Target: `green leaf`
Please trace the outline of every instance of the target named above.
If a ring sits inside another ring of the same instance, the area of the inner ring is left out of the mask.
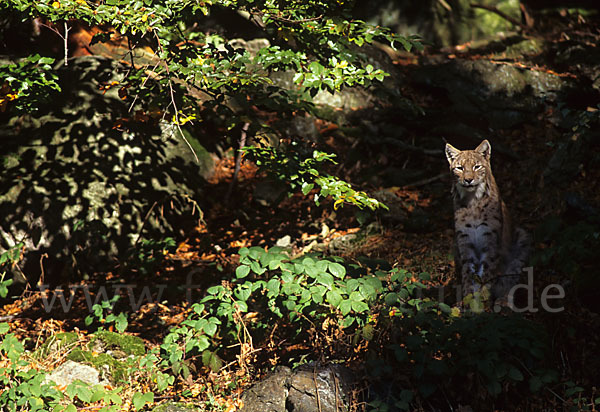
[[[266,268],[261,267],[261,266],[258,261],[253,261],[250,266],[250,267],[254,273],[258,274],[256,275],[262,275],[265,271],[266,273]]]
[[[437,389],[435,385],[431,383],[424,383],[420,385],[419,385],[418,389],[422,396],[426,398],[432,395],[436,390]]]
[[[207,350],[202,353],[202,361],[204,365],[208,367],[214,372],[218,372],[223,366],[223,362],[220,358],[215,352],[209,351]]]
[[[154,401],[154,393],[152,392],[143,393],[139,392],[135,392],[132,398],[132,402],[135,409],[138,410],[142,409],[146,404],[152,404]]]
[[[356,290],[359,286],[359,284],[358,280],[354,279],[349,279],[346,283],[346,290],[349,294]]]
[[[516,368],[515,367],[511,367],[509,370],[508,375],[512,380],[520,382],[521,380],[522,382],[524,378],[522,373]]]
[[[258,260],[263,253],[264,255],[264,251],[262,248],[254,246],[249,249],[248,255],[251,259]]]
[[[369,309],[368,305],[364,302],[360,301],[352,301],[351,306],[354,311],[360,313],[364,312],[369,310]]]
[[[373,300],[377,297],[377,293],[375,288],[368,284],[362,284],[364,285],[360,285],[359,290],[361,294],[365,299],[369,300]]]
[[[360,292],[356,291],[352,292],[351,292],[349,296],[350,301],[363,301],[364,299],[364,298]]]
[[[250,267],[246,265],[241,265],[236,268],[236,277],[239,279],[245,278],[250,272]],[[252,262],[255,263],[257,262]]]
[[[345,267],[338,263],[334,262],[329,262],[328,265],[329,272],[336,277],[340,279],[343,279],[346,273],[346,271]]]
[[[250,297],[252,292],[250,288],[246,287],[238,286],[234,291],[234,296],[238,299],[242,301],[247,301],[249,297]]]
[[[486,386],[488,391],[490,395],[495,396],[499,395],[502,391],[502,386],[501,388],[500,382],[496,381],[490,381],[492,382],[488,382]]]
[[[105,389],[100,385],[95,385],[93,389],[93,391],[92,395],[90,399],[90,403],[94,403],[104,398],[105,394]]]
[[[344,299],[346,300],[341,301],[339,305],[339,308],[342,314],[342,315],[346,316],[352,309],[352,301],[348,299]]]
[[[303,182],[301,189],[302,193],[305,195],[306,195],[314,188],[314,184],[312,183]]]
[[[333,276],[331,274],[327,273],[318,273],[317,277],[317,281],[321,284],[329,288],[331,288],[333,284],[334,280]]]
[[[395,305],[399,300],[398,294],[393,292],[386,294],[384,301],[387,304],[385,305],[391,306]]]
[[[343,297],[342,296],[337,290],[333,289],[334,290],[329,290],[326,295],[327,300],[332,306],[337,307],[339,306],[342,301]]]
[[[345,328],[349,327],[350,326],[355,322],[355,318],[351,316],[348,316],[344,318],[342,322],[342,327]]]
[[[10,329],[9,324],[4,322],[5,323],[0,323],[0,335],[7,333]]]
[[[280,290],[281,284],[280,280],[277,278],[271,278],[267,283],[266,287],[268,291],[269,291],[271,295],[276,295],[278,294]]]
[[[320,76],[324,71],[325,70],[323,66],[320,63],[316,62],[311,62],[308,67],[311,72],[315,74]]]

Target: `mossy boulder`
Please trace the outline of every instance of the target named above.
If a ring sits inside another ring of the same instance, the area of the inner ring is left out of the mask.
[[[107,379],[113,383],[117,383],[127,381],[128,375],[128,366],[125,362],[117,360],[111,355],[104,353],[97,354],[90,351],[86,351],[80,348],[76,348],[68,355],[67,359],[72,361],[90,365],[101,373],[102,379]]]
[[[100,331],[95,333],[93,337],[86,348],[76,348],[68,355],[67,359],[91,365],[105,375],[101,376],[115,383],[128,380],[128,371],[132,361],[135,357],[144,355],[146,349],[144,343],[140,338],[133,336],[120,334],[108,331]]]
[[[123,353],[128,356],[141,356],[145,354],[146,348],[142,339],[135,336],[120,334],[108,331],[99,331],[94,334],[94,338],[89,342],[89,347],[97,351],[107,352],[116,350]]]

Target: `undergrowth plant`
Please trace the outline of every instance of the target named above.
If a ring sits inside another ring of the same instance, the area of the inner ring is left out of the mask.
[[[22,259],[22,250],[24,245],[20,242],[11,248],[0,254],[0,269],[8,269],[9,266],[13,266]],[[8,288],[13,284],[14,280],[11,278],[7,278],[5,270],[0,273],[0,298],[4,298],[8,296],[9,290]]]
[[[162,393],[175,385],[178,379],[188,380],[199,364],[217,372],[233,357],[240,366],[247,367],[252,361],[251,350],[266,344],[276,325],[289,341],[298,342],[316,334],[329,334],[329,342],[346,336],[345,349],[310,347],[302,359],[317,360],[316,352],[332,360],[359,355],[367,366],[369,381],[373,383],[368,409],[375,411],[394,410],[410,410],[418,399],[426,399],[434,406],[444,397],[483,405],[503,393],[525,391],[536,393],[558,380],[557,372],[545,363],[548,339],[543,328],[519,316],[509,316],[493,313],[463,313],[428,297],[429,273],[415,275],[398,268],[384,270],[361,263],[351,263],[336,257],[325,257],[315,254],[292,258],[283,248],[240,248],[238,265],[231,279],[208,288],[204,297],[192,306],[187,319],[168,333],[160,346],[132,360],[129,373],[152,390],[145,392],[137,391],[132,402],[137,410],[152,402],[156,393]],[[0,351],[11,363],[0,371],[0,378],[7,389],[0,393],[0,406],[17,411],[22,406],[30,410],[41,410],[52,406],[59,410],[70,410],[98,402],[103,411],[118,410],[123,401],[119,388],[108,390],[74,383],[63,393],[52,386],[43,384],[43,373],[33,370],[24,359],[24,347],[13,334],[6,334],[9,325],[1,324],[0,331],[4,334]],[[583,404],[578,387],[573,383],[568,402]]]
[[[317,325],[333,324],[358,347],[362,344],[368,348],[365,354],[371,379],[384,382],[378,387],[390,390],[374,391],[378,400],[373,402],[373,410],[384,410],[382,405],[390,405],[406,411],[417,397],[434,399],[437,393],[457,390],[457,400],[467,383],[477,390],[478,400],[492,399],[508,388],[517,389],[524,385],[531,393],[557,381],[557,372],[543,365],[547,349],[544,329],[521,317],[486,313],[462,313],[441,302],[425,297],[430,276],[427,272],[416,276],[402,269],[381,270],[347,262],[335,257],[323,257],[315,254],[292,258],[282,248],[240,248],[240,260],[233,279],[207,289],[206,297],[192,306],[192,311],[184,325],[171,331],[162,348],[175,372],[189,373],[188,361],[196,357],[212,368],[222,365],[219,357],[227,354],[226,348],[260,345],[276,325],[287,330],[290,341],[304,340],[308,331],[320,329]],[[335,351],[331,350],[327,356],[336,357]],[[237,359],[245,354],[241,348]],[[341,358],[348,353],[336,353]]]
[[[127,315],[123,312],[116,314],[113,311],[116,302],[120,299],[120,295],[114,295],[111,299],[102,301],[93,305],[92,307],[92,311],[85,319],[85,325],[90,326],[95,323],[100,324],[99,331],[110,325],[114,324],[116,330],[121,333],[125,331],[128,324]]]

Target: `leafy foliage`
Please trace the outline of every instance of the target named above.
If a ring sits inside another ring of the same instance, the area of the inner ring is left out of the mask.
[[[0,393],[0,406],[8,411],[27,410],[35,411],[40,410],[46,410],[50,407],[57,404],[62,398],[62,394],[49,383],[43,383],[45,375],[38,373],[35,369],[29,368],[25,368],[30,364],[22,358],[25,351],[24,347],[14,334],[10,333],[4,335],[0,345],[0,354],[6,356],[9,361],[8,366],[0,367],[0,384],[3,389]],[[3,334],[8,331],[8,324],[0,324],[0,333]]]
[[[172,330],[162,347],[175,372],[190,373],[183,359],[202,351],[205,366],[219,353],[227,346],[251,342],[260,336],[267,336],[274,325],[287,325],[296,338],[317,325],[334,323],[346,333],[354,336],[355,345],[362,341],[374,346],[373,356],[369,355],[369,368],[375,380],[381,379],[388,385],[395,381],[399,370],[411,376],[413,384],[398,396],[383,396],[381,405],[395,404],[405,411],[416,396],[429,397],[439,389],[452,392],[452,381],[462,388],[459,382],[470,381],[477,387],[482,399],[498,396],[505,386],[514,386],[528,380],[531,391],[538,391],[540,387],[557,381],[556,372],[542,367],[546,352],[543,329],[520,317],[508,317],[496,314],[462,314],[445,304],[423,296],[430,278],[428,273],[419,274],[418,279],[403,269],[371,272],[367,269],[334,257],[322,258],[317,255],[309,255],[291,259],[282,248],[265,249],[253,247],[239,249],[240,261],[232,281],[208,288],[206,297],[192,306],[193,311],[183,326]]]
[[[101,324],[100,329],[101,331],[105,325],[109,325],[114,323],[116,329],[120,332],[124,332],[128,325],[127,316],[125,313],[121,312],[117,314],[113,313],[114,306],[119,299],[119,295],[115,295],[109,300],[105,300],[92,306],[92,313],[85,318],[85,322],[86,326],[89,326],[96,322]]]
[[[119,85],[121,97],[132,106],[139,107],[138,113],[156,113],[156,108],[169,114],[175,127],[199,119],[216,118],[230,131],[250,120],[252,133],[267,130],[281,135],[282,131],[267,127],[257,115],[256,109],[278,113],[282,118],[304,112],[318,115],[311,100],[319,91],[337,92],[346,87],[367,87],[382,82],[388,73],[370,63],[366,54],[360,50],[364,45],[379,41],[408,50],[423,48],[416,36],[400,36],[385,28],[351,18],[351,5],[344,2],[320,2],[231,1],[227,0],[203,1],[108,0],[96,2],[85,0],[60,0],[52,1],[10,0],[2,3],[0,10],[20,14],[25,18],[41,18],[50,23],[46,26],[65,41],[72,26],[82,23],[100,29],[91,42],[120,42],[130,47],[131,68]],[[233,11],[257,25],[270,43],[253,52],[234,45],[228,40],[216,34],[207,34],[194,23],[208,15],[225,10]],[[317,175],[305,159],[294,159],[297,169],[305,178],[303,191],[307,193],[311,184],[322,187],[319,196],[333,195],[337,204],[348,203],[373,209],[380,207],[379,203],[334,177]],[[11,76],[10,88],[5,94],[5,101],[23,93],[22,104],[13,108],[27,110],[25,90],[35,90],[38,85],[59,90],[49,66],[52,58],[28,57],[29,66],[18,67],[20,76]],[[273,81],[271,73],[289,71],[293,77],[293,87]],[[322,162],[327,154],[322,153],[313,160]],[[283,178],[293,178],[293,174],[278,174]],[[199,103],[198,92],[205,96]]]
[[[334,209],[344,204],[351,204],[362,209],[366,207],[372,210],[387,207],[377,200],[368,196],[365,192],[354,190],[348,183],[330,175],[322,175],[319,169],[321,164],[327,162],[337,163],[334,160],[335,155],[313,150],[312,155],[302,156],[302,150],[297,149],[298,143],[292,141],[291,148],[280,150],[270,147],[250,146],[243,149],[247,157],[279,179],[288,182],[291,192],[300,189],[304,195],[308,195],[315,187],[320,188],[319,192],[314,194],[314,200],[317,205],[321,199],[331,196],[334,200]]]
[[[16,63],[0,65],[0,110],[3,111],[8,107],[18,113],[33,112],[39,110],[39,107],[50,99],[53,93],[61,92],[61,89],[57,82],[58,76],[53,72],[52,65],[55,59],[48,57],[43,57],[37,54],[27,57]]]

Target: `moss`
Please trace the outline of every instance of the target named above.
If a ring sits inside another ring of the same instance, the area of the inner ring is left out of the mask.
[[[108,371],[108,377],[113,383],[117,383],[128,380],[128,371],[129,365],[126,359],[117,359],[132,356],[140,356],[145,354],[145,346],[142,339],[133,336],[120,334],[107,331],[97,331],[88,345],[88,350],[80,348],[75,348],[67,357],[67,359],[78,362],[89,364],[99,371]]]
[[[544,47],[544,43],[542,40],[534,39],[524,39],[524,40],[515,44],[507,46],[505,53],[505,56],[509,58],[515,58],[520,57],[526,55],[536,55],[542,52]]]
[[[94,338],[90,342],[89,347],[93,349],[100,340],[101,345],[107,350],[119,350],[123,352],[127,355],[131,355],[140,356],[145,354],[146,349],[143,340],[134,336],[120,334],[108,331],[99,331],[94,334]]]
[[[77,362],[89,364],[101,373],[104,371],[108,370],[109,374],[108,378],[115,384],[121,382],[127,381],[128,375],[128,368],[125,362],[119,361],[110,355],[105,353],[95,354],[90,351],[85,351],[80,348],[76,348],[68,355],[67,359]]]

